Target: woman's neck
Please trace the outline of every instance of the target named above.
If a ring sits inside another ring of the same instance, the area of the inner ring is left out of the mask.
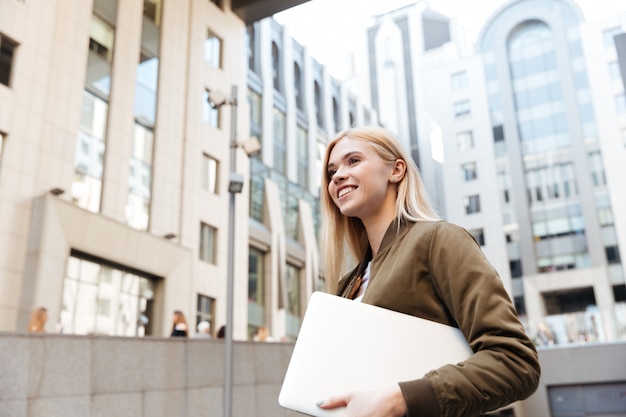
[[[382,218],[378,219],[375,221],[371,221],[364,224],[367,234],[369,243],[372,251],[372,257],[375,257],[379,250],[383,239],[387,230],[392,222],[395,218],[395,216],[385,216]]]

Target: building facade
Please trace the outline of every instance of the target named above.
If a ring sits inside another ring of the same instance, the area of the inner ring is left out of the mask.
[[[270,327],[273,338],[295,338],[308,296],[319,284],[315,211],[318,192],[319,147],[339,128],[349,125],[350,115],[357,117],[358,102],[271,19],[252,23],[303,1],[102,0],[37,2],[10,0],[0,4],[0,330],[26,330],[31,310],[43,305],[48,311],[47,332],[131,336],[169,336],[175,309],[185,313],[191,333],[199,320],[209,320],[215,333],[226,322],[229,216],[234,215],[234,339],[247,340],[261,324]],[[229,152],[236,142],[236,169],[244,178],[243,194],[237,194],[234,214],[229,211]],[[250,133],[262,141],[262,151],[250,159],[244,150]],[[318,127],[314,97],[318,98],[328,124]],[[247,24],[259,31],[251,42]],[[247,45],[255,45],[254,54],[246,57]],[[336,114],[332,113],[331,99],[337,98]],[[294,91],[295,76],[302,90]],[[325,93],[315,96],[316,87]]]
[[[500,274],[529,332],[539,347],[566,349],[592,343],[622,343],[626,338],[626,299],[625,270],[621,255],[626,244],[625,193],[620,181],[626,176],[626,102],[617,46],[626,29],[626,13],[595,22],[587,22],[575,1],[519,0],[506,2],[485,22],[474,48],[464,39],[456,21],[436,12],[422,2],[379,16],[368,30],[368,55],[374,108],[379,111],[381,122],[406,140],[408,146],[418,147],[417,160],[430,191],[443,190],[435,199],[442,216],[469,229]],[[590,408],[584,409],[582,398],[617,398],[625,384],[613,376],[579,375],[572,379],[572,373],[560,372],[548,375],[549,385],[542,385],[522,415],[540,415],[549,409],[552,416],[568,415],[568,407],[577,407],[578,416],[601,412],[611,416],[624,416],[626,405],[623,401],[587,401]],[[580,349],[580,357],[593,362],[591,350]],[[545,369],[559,369],[558,363],[549,362]],[[545,355],[550,361],[559,360],[559,355]],[[604,360],[623,362],[616,357]]]
[[[307,49],[294,40],[285,28],[271,17],[247,26],[247,61],[248,100],[250,108],[250,135],[259,138],[262,145],[261,153],[252,157],[250,167],[250,257],[248,317],[250,335],[261,325],[269,327],[275,337],[295,340],[308,298],[313,290],[324,290],[323,271],[319,271],[318,236],[320,221],[319,197],[323,154],[327,143],[338,132],[355,125],[377,123],[376,113],[369,107],[366,98],[359,95],[353,83],[337,80],[330,76],[326,68],[310,56]]]

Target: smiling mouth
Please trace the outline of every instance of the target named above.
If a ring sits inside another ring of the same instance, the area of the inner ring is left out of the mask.
[[[357,187],[347,187],[342,189],[341,189],[338,194],[338,198],[340,198],[349,193],[357,189],[355,188]]]

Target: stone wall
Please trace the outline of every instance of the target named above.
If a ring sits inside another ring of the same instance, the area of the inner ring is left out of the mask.
[[[52,334],[0,333],[0,417],[223,417],[224,342],[217,340],[57,335]],[[619,384],[626,382],[625,343],[580,345],[563,348],[553,347],[539,350],[542,373],[541,383],[534,395],[514,406],[515,417],[550,417],[549,388],[572,385]],[[235,342],[234,347],[232,417],[296,417],[302,415],[279,407],[277,400],[294,344],[278,343]]]
[[[224,343],[218,340],[151,338],[134,338],[13,333],[0,333],[0,417],[221,417],[223,412]],[[278,406],[277,400],[294,344],[270,343],[236,342],[234,346],[232,415],[239,417],[286,417],[300,415]]]

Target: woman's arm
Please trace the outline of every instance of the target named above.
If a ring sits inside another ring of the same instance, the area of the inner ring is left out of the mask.
[[[423,416],[427,415],[451,417],[480,415],[529,396],[536,390],[539,381],[540,369],[536,348],[524,331],[510,298],[493,266],[488,262],[479,246],[467,231],[449,223],[441,222],[436,225],[429,248],[431,279],[441,300],[464,334],[475,353],[466,361],[457,365],[447,365],[428,373],[424,379],[400,383],[408,408],[408,416],[416,415]],[[437,414],[425,414],[417,411],[433,396],[426,396],[425,381],[431,385],[440,409]]]

